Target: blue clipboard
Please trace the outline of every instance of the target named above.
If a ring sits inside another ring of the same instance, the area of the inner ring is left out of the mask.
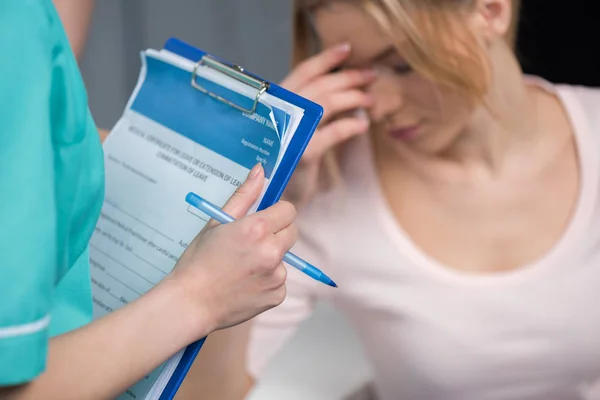
[[[224,61],[213,55],[192,46],[176,38],[171,38],[164,44],[164,49],[194,62],[198,62],[207,56],[231,68],[235,69],[237,74],[242,74],[252,80],[262,82],[265,86],[265,91],[271,95],[298,107],[304,110],[304,115],[276,171],[258,208],[260,210],[268,207],[279,201],[282,194],[303,153],[319,123],[323,114],[323,108],[319,105],[247,71],[240,67]],[[204,343],[205,337],[187,347],[179,363],[159,399],[164,400],[169,400],[173,399],[197,355]]]

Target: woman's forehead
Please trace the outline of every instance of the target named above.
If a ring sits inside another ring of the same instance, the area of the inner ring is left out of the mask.
[[[316,9],[313,13],[313,21],[323,48],[327,48],[345,42],[350,43],[352,47],[351,62],[356,63],[366,62],[379,55],[391,46],[391,40],[365,11],[351,2],[341,2],[337,1]]]

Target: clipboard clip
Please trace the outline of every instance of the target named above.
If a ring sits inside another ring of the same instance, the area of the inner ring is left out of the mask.
[[[254,114],[258,105],[259,101],[261,95],[266,92],[269,86],[268,82],[262,81],[246,73],[243,67],[235,65],[231,66],[224,63],[208,55],[204,55],[195,65],[192,73],[191,84],[194,88],[211,97],[247,114]],[[198,69],[204,66],[209,67],[230,77],[250,86],[258,90],[251,108],[246,108],[236,104],[225,98],[207,90],[197,83]]]

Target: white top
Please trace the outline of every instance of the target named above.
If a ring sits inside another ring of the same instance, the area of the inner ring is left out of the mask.
[[[374,368],[376,388],[382,400],[416,399],[471,400],[600,400],[600,90],[539,83],[550,90],[555,90],[565,107],[573,125],[580,158],[582,183],[576,209],[563,236],[550,252],[533,264],[513,271],[486,275],[473,275],[448,268],[433,260],[416,247],[398,225],[381,192],[367,139],[362,137],[351,144],[342,167],[346,182],[342,189],[319,195],[301,214],[298,220],[302,238],[293,251],[326,271],[340,286],[335,290],[315,282],[293,269],[289,269],[288,296],[282,305],[256,318],[249,350],[248,369],[257,378],[273,356],[311,312],[315,299],[329,300],[353,325]]]

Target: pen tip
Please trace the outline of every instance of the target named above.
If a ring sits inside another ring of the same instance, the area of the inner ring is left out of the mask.
[[[330,280],[328,283],[328,285],[332,287],[337,288],[338,286],[334,281]]]

